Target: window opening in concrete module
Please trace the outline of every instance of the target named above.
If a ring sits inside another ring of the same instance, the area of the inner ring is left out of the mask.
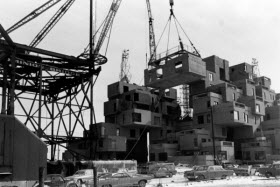
[[[210,114],[207,114],[207,123],[210,123],[211,122],[211,118]]]
[[[130,101],[131,99],[130,95],[126,95],[125,98],[125,100]]]
[[[266,99],[266,94],[267,93],[263,92],[264,99]]]
[[[117,109],[116,103],[115,102],[114,105],[114,113]]]
[[[210,101],[207,101],[207,108],[211,107]]]
[[[183,65],[182,61],[179,61],[175,63],[175,68],[177,69],[182,67]]]
[[[248,123],[248,115],[244,113],[244,122]]]
[[[120,129],[118,127],[116,130],[116,136],[120,136]]]
[[[252,80],[253,78],[252,74],[249,74],[249,79]]]
[[[203,124],[204,122],[204,117],[205,116],[201,115],[197,117],[198,121],[198,124]]]
[[[244,71],[247,71],[247,67],[245,63],[244,67]]]
[[[194,146],[197,147],[198,146],[198,142],[197,138],[194,138]]]
[[[220,79],[223,80],[227,79],[226,78],[225,76],[226,72],[225,74],[225,69],[223,68],[219,68],[220,75]]]
[[[99,147],[101,147],[102,149],[103,145],[103,140],[101,140],[103,139],[99,140]]]
[[[258,104],[256,104],[256,112],[260,113],[258,112],[260,112],[260,105]]]
[[[129,87],[127,86],[123,86],[123,90],[124,92],[128,92],[129,91]]]
[[[252,96],[256,95],[255,94],[255,91],[253,87],[252,89]]]
[[[235,120],[239,120],[239,111],[234,111],[234,118]]]
[[[134,93],[134,101],[139,101],[139,93]]]
[[[170,91],[171,90],[167,89],[165,91],[165,96],[170,96]]]
[[[141,113],[134,113],[136,112],[132,113],[132,121],[135,122],[141,122]]]
[[[157,78],[157,79],[161,79],[163,77],[163,73],[162,68],[160,68],[156,70]]]
[[[227,133],[226,128],[222,128],[222,136],[227,136]]]
[[[104,136],[105,135],[105,131],[106,129],[103,125],[101,128],[101,136]]]
[[[232,94],[233,100],[234,102],[236,100],[235,93]]]
[[[160,125],[160,117],[156,116],[154,118],[154,125]]]
[[[130,129],[130,137],[135,138],[136,137],[136,133],[135,129]]]
[[[270,118],[270,114],[267,114],[266,116],[267,120],[268,120],[272,119]]]
[[[213,81],[213,74],[211,73],[209,73],[209,81]]]

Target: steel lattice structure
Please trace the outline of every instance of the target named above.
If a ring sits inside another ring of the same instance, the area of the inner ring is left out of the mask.
[[[5,40],[0,40],[0,73],[1,101],[1,115],[14,115],[18,117],[20,121],[42,138],[51,146],[51,156],[54,157],[56,145],[61,145],[75,139],[75,135],[76,129],[88,130],[89,121],[84,118],[90,118],[90,114],[94,116],[94,110],[92,100],[90,97],[90,92],[101,70],[100,66],[95,69],[95,64],[103,64],[107,61],[106,57],[99,55],[94,60],[85,59],[66,55],[31,47],[13,42],[0,24],[0,31]]]
[[[101,65],[107,63],[107,58],[99,53],[104,40],[112,26],[117,11],[122,0],[113,0],[107,16],[105,20],[96,46],[94,46],[93,39],[96,33],[93,33],[93,0],[90,0],[90,23],[89,43],[88,47],[80,56],[76,57],[36,48],[35,48],[68,10],[75,0],[67,0],[51,19],[43,28],[30,44],[30,46],[14,43],[11,39],[8,34],[30,21],[34,19],[60,1],[61,0],[50,0],[36,9],[5,31],[0,23],[0,92],[1,114],[15,116],[19,118],[21,122],[51,146],[51,160],[54,160],[57,145],[67,148],[66,144],[83,136],[77,136],[77,129],[88,134],[89,126],[93,125],[92,128],[96,122],[93,103],[93,87],[101,70]],[[95,157],[93,148],[90,154],[90,159]],[[92,136],[86,135],[84,137],[93,142]],[[96,133],[95,138],[99,138]]]

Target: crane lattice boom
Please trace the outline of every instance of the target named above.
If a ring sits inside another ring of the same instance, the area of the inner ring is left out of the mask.
[[[155,36],[154,32],[153,19],[151,9],[150,1],[148,0],[146,0],[147,4],[148,13],[149,19],[149,39],[150,55],[150,61],[152,61],[156,60],[156,51]]]
[[[104,25],[101,32],[99,39],[95,47],[93,55],[98,55],[101,47],[104,41],[106,36],[107,36],[108,32],[111,27],[113,23],[114,17],[115,19],[116,12],[117,12],[121,2],[121,0],[113,0],[113,1],[108,14],[105,19]]]
[[[10,33],[22,26],[30,21],[34,19],[56,4],[62,0],[49,0],[49,1],[45,3],[36,9],[34,10],[26,16],[12,26],[8,29],[5,31],[8,33]],[[0,37],[1,39],[1,35]]]
[[[63,5],[55,14],[43,28],[37,35],[30,44],[29,46],[34,47],[36,47],[44,38],[55,25],[68,10],[74,2],[76,0],[67,0]]]

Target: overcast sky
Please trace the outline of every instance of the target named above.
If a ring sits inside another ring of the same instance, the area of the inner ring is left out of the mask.
[[[279,54],[280,50],[280,16],[279,12],[280,4],[280,0],[174,0],[175,3],[174,8],[175,15],[182,26],[196,47],[200,52],[203,58],[212,55],[216,55],[221,58],[226,59],[233,65],[244,62],[251,63],[252,58],[256,58],[259,63],[260,74],[272,78],[272,87],[278,94],[280,91],[280,84],[278,83],[280,76],[280,58]],[[149,50],[148,43],[148,18],[147,13],[146,0],[123,0],[117,13],[113,27],[110,43],[107,54],[108,62],[102,66],[102,70],[94,89],[94,103],[98,122],[104,121],[103,110],[103,104],[107,100],[107,85],[118,81],[119,77],[122,51],[128,48],[130,53],[129,60],[131,68],[132,82],[138,84],[143,85],[143,73],[146,66],[146,54]],[[37,47],[75,56],[80,54],[88,43],[88,36],[89,0],[76,0],[70,9],[47,36]],[[17,21],[48,0],[1,0],[0,7],[0,22],[6,30]],[[25,44],[29,44],[44,25],[63,3],[60,3],[36,19],[10,34],[11,38],[16,42]],[[157,42],[170,15],[169,8],[169,0],[150,0],[153,14],[156,39]],[[111,4],[111,0],[97,0],[97,25],[101,22],[106,15]],[[170,48],[179,44],[176,31],[171,29]],[[163,52],[166,48],[167,34],[166,32],[160,42],[158,52]],[[181,33],[184,44],[189,45],[185,36]],[[107,46],[105,42],[103,46]]]

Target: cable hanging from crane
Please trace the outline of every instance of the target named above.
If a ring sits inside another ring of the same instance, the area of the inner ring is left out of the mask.
[[[180,37],[179,27],[183,32],[185,36],[186,36],[194,51],[192,51],[192,53],[200,57],[201,57],[200,53],[198,51],[191,40],[190,40],[189,36],[188,36],[183,28],[177,19],[174,13],[173,7],[174,5],[174,1],[172,0],[170,0],[170,15],[166,24],[159,40],[155,48],[157,48],[168,25],[168,32],[167,45],[166,56],[170,54],[168,54],[169,50],[170,36],[171,27],[172,17],[174,21],[174,23],[178,37],[180,48],[181,51],[185,51],[181,36]],[[153,62],[154,61],[156,60],[151,57],[150,62],[149,60],[149,65],[158,65]]]

